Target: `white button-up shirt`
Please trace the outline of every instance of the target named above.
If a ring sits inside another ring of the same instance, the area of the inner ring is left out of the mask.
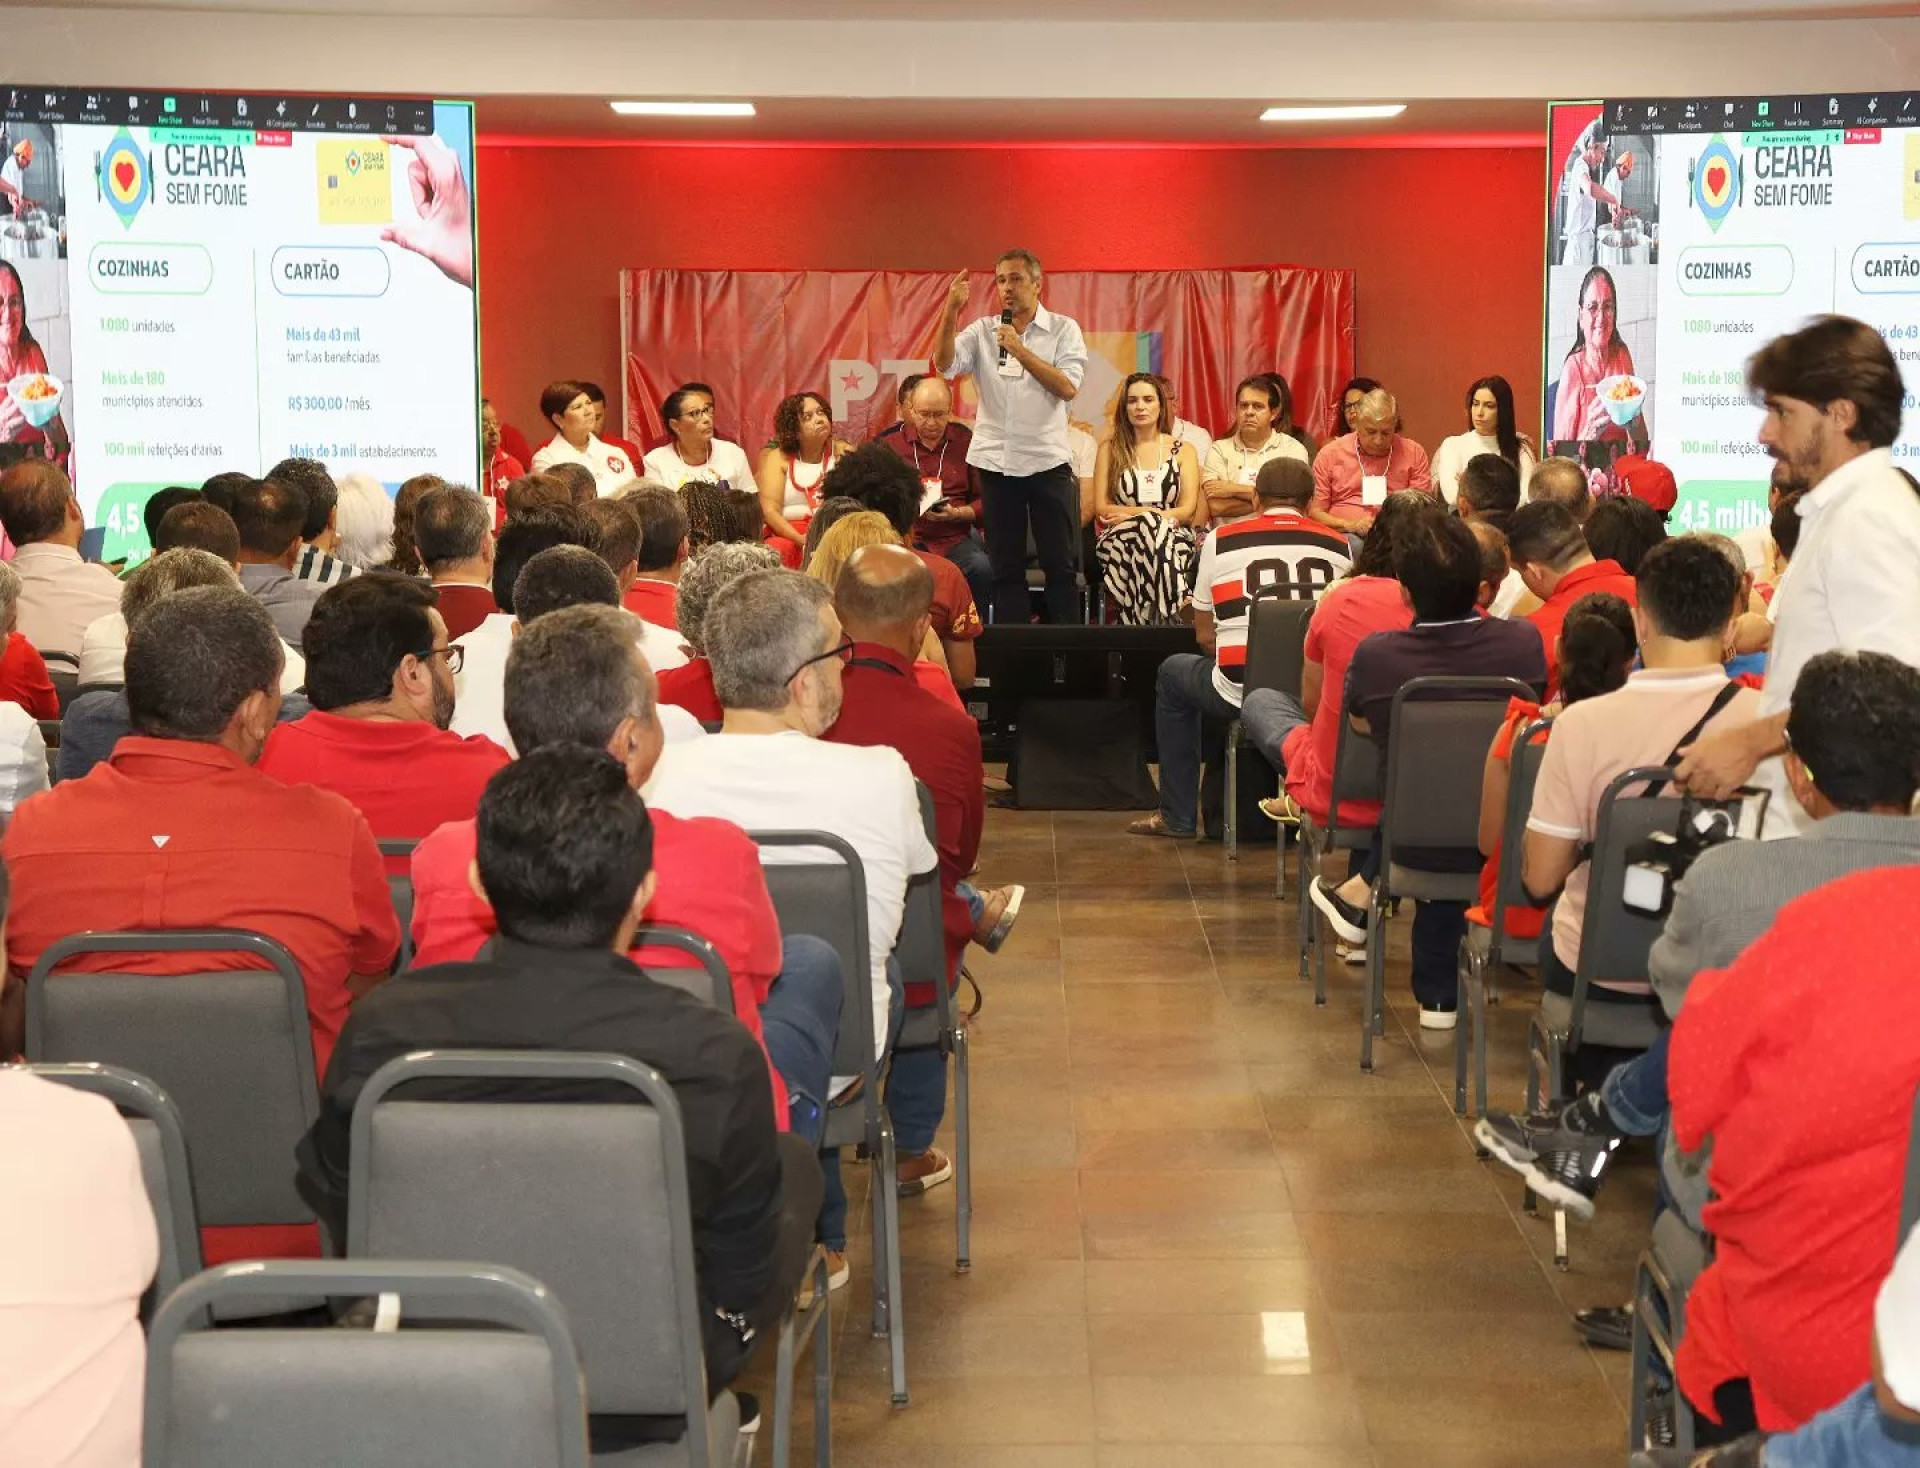
[[[1055,396],[1023,368],[1017,377],[1002,376],[998,369],[998,316],[983,316],[958,333],[952,362],[935,366],[948,377],[972,375],[980,404],[967,461],[977,468],[1014,477],[1027,477],[1068,463],[1068,401]],[[1088,354],[1080,326],[1072,319],[1041,306],[1020,337],[1025,348],[1065,375],[1077,389],[1082,381]]]
[[[112,572],[102,565],[85,562],[74,548],[49,542],[36,542],[17,549],[12,564],[22,581],[16,627],[43,656],[56,651],[78,658],[86,628],[96,619],[118,611],[122,586]]]

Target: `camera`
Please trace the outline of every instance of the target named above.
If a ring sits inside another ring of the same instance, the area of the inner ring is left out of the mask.
[[[1758,792],[1742,792],[1742,799],[1722,804],[1708,804],[1683,797],[1675,830],[1651,832],[1645,840],[1628,848],[1622,887],[1622,902],[1631,912],[1647,917],[1664,919],[1671,910],[1674,888],[1702,853],[1734,839],[1755,839],[1766,797]]]

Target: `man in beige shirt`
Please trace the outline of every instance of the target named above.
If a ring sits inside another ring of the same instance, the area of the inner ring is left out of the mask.
[[[86,523],[65,472],[51,462],[31,458],[9,467],[0,477],[0,521],[17,549],[12,563],[22,582],[16,629],[44,656],[61,651],[77,659],[87,625],[118,610],[121,587],[110,569],[82,561],[78,548]]]

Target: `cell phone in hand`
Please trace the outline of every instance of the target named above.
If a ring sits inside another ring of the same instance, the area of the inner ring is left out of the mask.
[[[94,526],[83,531],[78,549],[82,560],[89,562],[98,562],[102,558],[106,533],[106,526]]]

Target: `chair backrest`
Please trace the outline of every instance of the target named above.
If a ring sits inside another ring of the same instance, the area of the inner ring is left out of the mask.
[[[867,1075],[870,1094],[875,1066],[872,972],[865,876],[857,851],[842,838],[821,831],[753,831],[748,833],[758,846],[769,849],[816,848],[828,853],[825,858],[801,863],[763,862],[763,871],[783,935],[809,934],[829,944],[839,954],[847,985],[833,1064],[834,1075]]]
[[[48,947],[27,978],[25,1055],[32,1063],[86,1061],[116,1066],[146,1077],[172,1098],[185,1123],[197,1211],[202,1226],[311,1223],[315,1215],[296,1190],[293,1148],[318,1116],[317,1083],[305,993],[297,966],[284,946],[258,933],[219,929],[78,934]],[[238,952],[260,960],[262,968],[160,975],[119,972],[59,972],[60,967],[83,954]]]
[[[941,876],[937,866],[927,872],[909,876],[901,932],[893,952],[904,983],[925,983],[935,986],[936,1007],[943,1011],[950,1005],[949,983],[952,975],[947,974]],[[915,781],[924,828],[929,841],[937,847],[937,819],[931,793],[923,782]]]
[[[1327,825],[1330,830],[1339,827],[1340,805],[1364,802],[1379,802],[1384,796],[1384,764],[1377,745],[1370,735],[1355,730],[1343,704],[1341,709]]]
[[[688,929],[665,924],[642,923],[637,930],[632,945],[635,950],[650,948],[671,950],[691,956],[699,964],[698,968],[675,968],[653,965],[646,970],[651,978],[682,990],[730,1015],[736,1013],[730,973],[726,962],[711,942]]]
[[[389,873],[387,879],[390,896],[400,928],[401,940],[393,971],[400,972],[410,967],[414,950],[411,928],[414,908],[414,894],[410,865],[405,873]],[[383,857],[411,857],[420,842],[417,838],[387,838],[376,842]]]
[[[443,1257],[497,1261],[542,1279],[564,1305],[581,1356],[593,1412],[704,1417],[707,1402],[684,1135],[676,1097],[660,1073],[628,1057],[609,1054],[495,1051],[425,1051],[384,1064],[364,1086],[353,1113],[348,1192],[348,1252],[351,1259]]]
[[[36,721],[45,748],[49,785],[59,783],[58,754],[62,724],[59,719],[41,719]]]
[[[1415,677],[1400,688],[1392,699],[1384,784],[1383,857],[1390,862],[1395,848],[1477,850],[1481,792],[1487,752],[1512,697],[1533,698],[1534,690],[1518,679],[1495,677]]]
[[[1266,584],[1254,592],[1248,610],[1247,656],[1243,672],[1243,691],[1258,688],[1275,689],[1299,695],[1304,669],[1304,640],[1314,611],[1317,588],[1308,583],[1282,582]]]
[[[1599,803],[1589,865],[1585,910],[1575,974],[1575,997],[1582,1002],[1591,982],[1647,981],[1650,948],[1665,926],[1665,918],[1627,907],[1622,900],[1628,849],[1646,840],[1655,830],[1674,830],[1681,806],[1666,792],[1673,776],[1670,768],[1646,767],[1625,771],[1610,782]]]
[[[47,668],[49,680],[55,690],[58,706],[63,713],[76,696],[79,688],[79,660],[77,654],[55,650],[42,652],[42,656]]]
[[[27,1067],[48,1080],[105,1097],[117,1107],[133,1135],[144,1184],[155,1218],[160,1248],[155,1278],[141,1301],[142,1324],[151,1324],[158,1305],[201,1269],[199,1235],[184,1125],[177,1107],[161,1088],[146,1077],[118,1067],[95,1064],[40,1064]]]
[[[586,1415],[577,1358],[562,1309],[551,1290],[516,1270],[488,1264],[275,1261],[228,1264],[194,1277],[166,1302],[154,1324],[147,1353],[143,1463],[149,1468],[339,1468],[410,1468],[421,1463],[458,1463],[464,1468],[587,1468]],[[397,1297],[402,1315],[417,1304],[446,1322],[432,1328],[209,1330],[203,1327],[210,1308],[289,1297]]]
[[[1518,730],[1509,755],[1507,799],[1502,819],[1501,853],[1492,918],[1496,944],[1504,935],[1506,910],[1535,905],[1522,880],[1525,830],[1552,720],[1540,719],[1527,723]]]

